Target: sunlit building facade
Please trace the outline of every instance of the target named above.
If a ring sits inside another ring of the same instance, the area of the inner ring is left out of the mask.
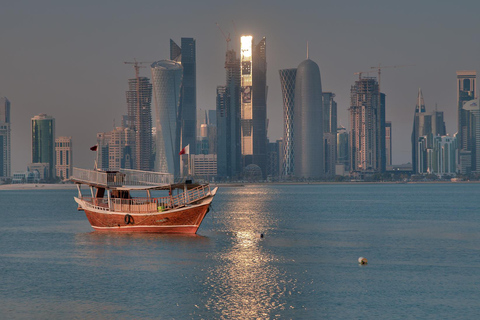
[[[179,178],[180,160],[179,154],[181,139],[181,128],[180,121],[182,94],[182,83],[183,69],[181,64],[172,60],[163,60],[155,62],[151,66],[153,91],[156,114],[156,149],[155,170],[161,172],[173,174],[175,178]],[[196,136],[190,148],[193,150],[196,142]],[[194,124],[193,129],[195,133],[196,126]]]
[[[385,142],[385,95],[379,92],[379,85],[375,78],[367,77],[369,78],[360,78],[351,88],[350,123],[350,170],[359,173],[380,173],[385,172],[386,167]]]
[[[56,176],[63,180],[70,178],[73,171],[73,164],[72,141],[72,137],[60,137],[55,139],[56,163]]]
[[[109,132],[97,133],[97,167],[104,170],[135,169],[134,165],[136,133],[132,128],[118,127]]]
[[[386,166],[392,166],[392,122],[390,121],[386,121],[385,124],[385,143],[386,153],[385,151],[386,157]]]
[[[262,171],[262,176],[266,178],[267,152],[267,113],[266,108],[267,96],[266,73],[266,40],[264,37],[256,46],[252,36],[241,36],[241,146],[243,161],[243,167],[253,164],[257,165]]]

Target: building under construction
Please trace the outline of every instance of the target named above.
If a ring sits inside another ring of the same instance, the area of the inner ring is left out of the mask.
[[[379,92],[379,85],[375,78],[368,77],[366,78],[360,78],[351,88],[350,125],[351,129],[350,140],[350,150],[351,158],[350,162],[351,172],[368,173],[385,172],[386,165],[385,130],[385,94]]]
[[[147,77],[137,77],[128,80],[129,89],[126,92],[126,96],[128,112],[127,126],[135,132],[134,168],[138,170],[146,170],[148,171],[153,169],[152,148],[152,118],[151,113],[152,85]]]

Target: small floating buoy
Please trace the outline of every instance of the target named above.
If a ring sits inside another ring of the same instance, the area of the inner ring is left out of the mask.
[[[364,265],[368,264],[368,260],[367,259],[363,257],[360,257],[359,256],[358,261],[360,265]]]

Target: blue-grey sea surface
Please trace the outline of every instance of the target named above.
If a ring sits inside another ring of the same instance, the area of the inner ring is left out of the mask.
[[[210,211],[196,235],[116,234],[93,232],[83,212],[77,211],[73,199],[76,190],[38,190],[0,191],[0,319],[477,319],[480,314],[480,184],[453,184],[254,185],[220,189]],[[361,256],[368,259],[368,265],[360,266],[357,260]]]

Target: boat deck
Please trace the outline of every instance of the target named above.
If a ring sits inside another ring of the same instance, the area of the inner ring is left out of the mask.
[[[145,197],[143,198],[137,197],[129,199],[111,198],[109,203],[108,198],[98,198],[85,196],[79,197],[89,208],[103,211],[116,212],[149,213],[153,213],[166,211],[183,207],[189,204],[195,203],[211,194],[210,185],[200,185],[198,187],[188,190],[177,195],[173,195],[165,197]]]

